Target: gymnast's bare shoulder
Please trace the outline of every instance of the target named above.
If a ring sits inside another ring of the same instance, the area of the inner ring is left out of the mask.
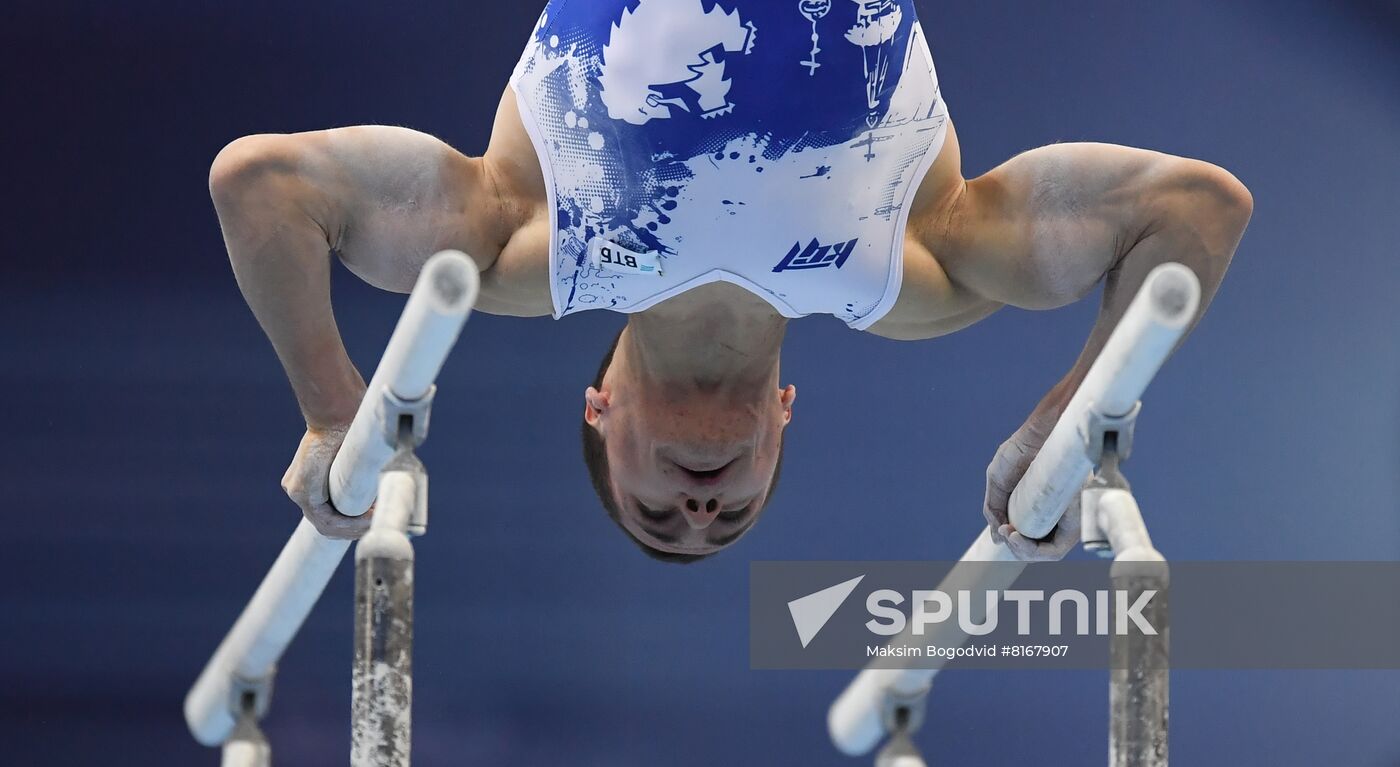
[[[897,339],[929,338],[968,326],[1006,305],[1035,310],[1058,308],[1084,298],[1099,285],[1136,284],[1154,265],[1173,260],[1194,269],[1211,296],[1250,218],[1254,204],[1247,188],[1228,171],[1206,162],[1143,149],[1100,143],[1053,144],[1024,152],[970,181],[962,180],[956,134],[950,126],[946,144],[916,196],[906,233],[903,284],[894,308],[870,330]]]
[[[916,340],[936,337],[957,331],[989,315],[1002,305],[988,299],[955,280],[944,267],[945,246],[966,186],[962,173],[959,141],[951,120],[946,138],[939,155],[921,182],[914,198],[905,234],[901,288],[895,304],[888,313],[870,328],[871,333],[896,340]]]
[[[513,98],[503,101],[488,150],[481,157],[469,157],[431,135],[400,127],[368,125],[284,135],[260,135],[241,138],[224,149],[214,163],[209,183],[229,235],[228,219],[236,215],[254,228],[273,227],[292,209],[311,219],[324,236],[326,244],[352,272],[379,288],[408,293],[426,258],[445,248],[459,249],[472,256],[483,274],[478,310],[527,317],[551,312],[547,275],[548,224],[543,180],[532,148],[516,113]]]

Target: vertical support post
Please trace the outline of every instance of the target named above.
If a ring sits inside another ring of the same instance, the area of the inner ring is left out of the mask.
[[[1109,745],[1109,767],[1165,767],[1168,763],[1169,703],[1169,569],[1164,557],[1154,548],[1139,508],[1118,465],[1131,449],[1133,423],[1129,421],[1098,430],[1101,435],[1094,443],[1099,468],[1081,494],[1085,547],[1115,558],[1110,573],[1113,591],[1120,596],[1116,606],[1120,611],[1151,591],[1151,599],[1141,611],[1142,619],[1157,632],[1149,635],[1136,626],[1117,626],[1110,638]]]
[[[1114,633],[1110,640],[1110,724],[1109,743],[1110,767],[1165,767],[1168,763],[1169,672],[1168,621],[1168,575],[1166,562],[1117,560],[1112,567],[1113,590],[1127,593],[1127,603],[1131,605],[1147,590],[1156,592],[1142,612],[1143,618],[1159,632],[1154,636],[1130,629],[1126,634]]]
[[[887,743],[878,753],[875,762],[875,767],[926,767],[926,762],[914,743],[910,732],[901,730],[892,733]]]
[[[381,477],[374,521],[370,530],[356,549],[356,578],[355,651],[352,678],[352,767],[409,767],[411,747],[413,607],[414,550],[405,530],[426,502],[425,475],[408,447],[404,447]]]

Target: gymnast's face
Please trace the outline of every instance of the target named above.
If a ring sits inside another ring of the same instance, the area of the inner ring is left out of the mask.
[[[600,390],[590,386],[586,393],[585,422],[602,436],[611,486],[621,525],[640,542],[663,553],[700,555],[712,553],[736,541],[748,531],[767,500],[778,461],[782,433],[791,418],[796,389],[791,386],[745,397],[713,391],[669,389],[652,390],[615,379],[610,370]]]

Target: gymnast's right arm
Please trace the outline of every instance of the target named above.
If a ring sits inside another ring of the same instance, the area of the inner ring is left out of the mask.
[[[290,135],[258,135],[236,140],[220,152],[211,169],[210,189],[238,285],[285,369],[308,428],[282,486],[323,535],[355,538],[367,529],[369,516],[354,518],[338,515],[329,503],[328,471],[366,387],[344,348],[332,310],[330,292],[331,254],[338,255],[355,274],[384,289],[408,292],[426,258],[444,248],[455,248],[472,255],[483,275],[483,310],[509,314],[533,314],[528,291],[515,291],[520,280],[501,280],[492,269],[518,229],[500,190],[504,187],[483,159],[466,157],[435,138],[402,128],[368,126]]]

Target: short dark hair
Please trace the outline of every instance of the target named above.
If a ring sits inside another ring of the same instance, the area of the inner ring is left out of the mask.
[[[583,457],[588,470],[594,491],[610,519],[648,556],[659,561],[682,564],[689,564],[706,558],[718,552],[703,554],[692,554],[668,552],[655,549],[638,538],[621,523],[620,510],[611,487],[610,474],[605,443],[598,431],[585,420],[581,429]],[[611,364],[621,337],[620,330],[600,363],[593,385],[595,389],[602,390],[603,380]],[[750,523],[750,528],[766,508],[777,486],[782,466],[783,442],[780,438],[778,457],[773,476],[762,507]]]

